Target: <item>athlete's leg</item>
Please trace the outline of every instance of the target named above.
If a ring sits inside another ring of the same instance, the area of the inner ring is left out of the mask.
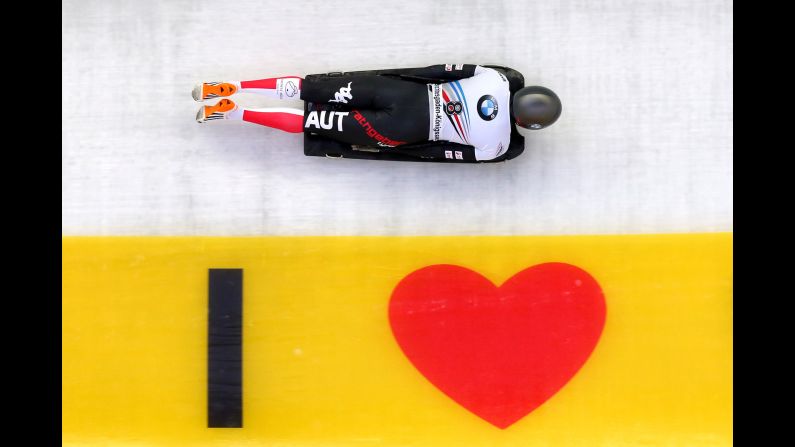
[[[417,142],[427,138],[427,124],[419,131],[414,130],[423,124],[413,120],[402,120],[398,118],[393,118],[385,112],[367,109],[342,110],[313,110],[308,113],[304,122],[304,128],[306,132],[319,135],[350,144],[362,146],[396,147],[404,144]]]
[[[349,109],[356,108],[363,109],[386,110],[390,109],[400,96],[406,93],[407,86],[413,83],[384,76],[372,75],[345,75],[334,77],[313,77],[303,81],[301,92],[301,100],[316,103],[328,103]]]
[[[260,79],[261,80],[217,82],[208,82],[196,85],[191,93],[196,102],[217,97],[225,97],[239,92],[246,93],[254,93],[278,99],[300,99],[301,92],[302,78],[294,76],[283,76],[283,77]]]
[[[304,121],[304,131],[360,146],[393,147],[427,140],[429,133],[429,105],[426,85],[382,76],[370,75],[350,76],[308,78],[303,84],[302,99],[312,103]]]
[[[371,108],[378,109],[389,105],[393,91],[398,91],[406,82],[384,76],[368,75],[354,75],[348,76],[310,78],[310,83],[297,76],[286,76],[246,81],[206,82],[195,86],[192,93],[193,98],[198,101],[219,97],[226,97],[239,92],[259,94],[278,99],[300,99],[313,102],[339,104],[348,107]]]
[[[211,106],[202,106],[197,113],[197,122],[202,123],[207,121],[223,119],[232,120],[241,120],[282,130],[287,132],[298,133],[302,132],[303,128],[303,110],[299,109],[285,108],[269,108],[251,109],[237,106],[234,102],[228,99],[223,99],[216,104]]]
[[[312,111],[303,120],[303,111],[292,109],[248,109],[237,107],[232,101],[225,99],[213,106],[202,107],[197,116],[197,122],[219,119],[243,120],[292,132],[309,131],[355,145],[393,147],[408,143],[423,141],[428,138],[428,98],[425,85],[382,76],[368,75],[313,78],[305,82],[298,78],[277,78],[255,81],[244,81],[239,84],[227,83],[235,88],[224,87],[224,94],[231,94],[246,89],[259,93],[287,96],[291,93],[303,100],[313,102]],[[290,79],[295,81],[295,92],[289,84]]]

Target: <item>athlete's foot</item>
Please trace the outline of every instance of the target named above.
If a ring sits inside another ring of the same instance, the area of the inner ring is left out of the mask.
[[[197,114],[196,119],[197,123],[203,123],[207,121],[221,119],[227,119],[228,113],[237,109],[237,105],[232,101],[228,99],[222,99],[217,104],[210,106],[201,106]]]
[[[192,91],[192,95],[195,100],[200,102],[204,100],[219,97],[226,97],[236,93],[237,88],[234,84],[217,82],[206,82],[208,83],[197,84]]]

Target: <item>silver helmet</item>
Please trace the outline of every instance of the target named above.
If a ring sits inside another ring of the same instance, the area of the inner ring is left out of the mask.
[[[528,129],[538,130],[552,125],[560,116],[562,109],[561,101],[553,91],[547,88],[539,86],[528,86],[519,90],[514,94],[512,102],[514,119],[516,124],[521,127]]]

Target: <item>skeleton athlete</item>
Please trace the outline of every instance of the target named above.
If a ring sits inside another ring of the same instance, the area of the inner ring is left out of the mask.
[[[489,161],[505,155],[514,134],[513,124],[526,129],[540,129],[555,123],[561,112],[561,104],[555,93],[545,87],[533,86],[512,89],[505,70],[509,70],[523,83],[522,75],[510,69],[499,69],[467,64],[444,64],[412,69],[343,73],[333,75],[289,76],[249,81],[208,82],[197,85],[193,91],[193,99],[200,101],[242,93],[254,93],[284,100],[302,100],[307,102],[304,109],[284,108],[251,109],[238,106],[229,99],[222,99],[215,104],[201,107],[196,118],[199,123],[221,119],[246,121],[295,133],[303,132],[311,136],[344,143],[363,150],[413,152],[431,154],[436,148],[446,159],[468,161]]]

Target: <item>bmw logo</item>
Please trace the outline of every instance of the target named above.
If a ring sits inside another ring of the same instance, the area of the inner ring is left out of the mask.
[[[477,110],[480,117],[484,120],[488,121],[493,120],[497,116],[498,110],[498,105],[496,100],[493,96],[489,95],[483,95],[479,100],[477,106]]]

